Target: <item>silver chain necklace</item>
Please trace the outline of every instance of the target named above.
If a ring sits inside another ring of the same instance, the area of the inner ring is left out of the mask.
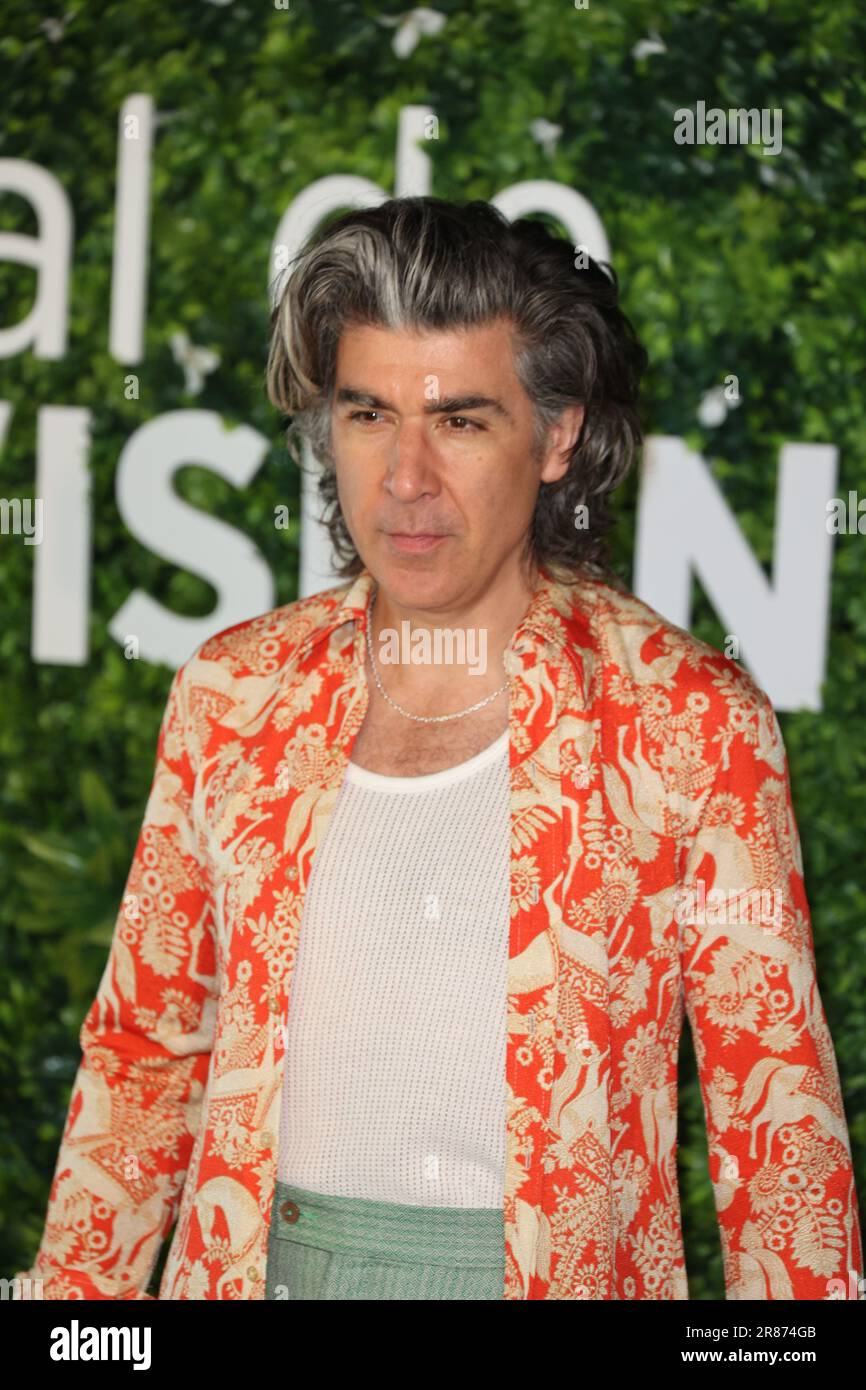
[[[386,693],[381,683],[373,652],[372,635],[372,615],[373,605],[378,589],[377,585],[373,591],[369,609],[366,631],[367,646],[376,686],[383,697],[399,712],[407,718],[420,722],[444,722],[463,717],[484,707],[508,688],[509,681],[485,698],[473,705],[459,712],[440,716],[419,716],[404,709]],[[503,667],[505,670],[505,654],[503,653]]]

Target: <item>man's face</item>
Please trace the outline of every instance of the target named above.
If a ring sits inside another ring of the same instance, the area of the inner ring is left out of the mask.
[[[530,402],[514,371],[510,323],[502,319],[483,327],[419,333],[365,325],[345,329],[339,342],[331,419],[338,492],[346,524],[361,558],[386,593],[399,605],[436,607],[471,601],[499,579],[519,573],[519,557],[541,482],[560,478],[568,464],[561,451],[573,442],[582,417],[580,409],[570,410],[554,428],[541,458],[532,458],[533,416]]]

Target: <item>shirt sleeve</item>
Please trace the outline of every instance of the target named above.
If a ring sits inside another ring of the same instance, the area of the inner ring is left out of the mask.
[[[216,1005],[216,952],[206,851],[196,829],[193,809],[196,787],[186,710],[183,666],[173,678],[159,733],[154,776],[101,983],[80,1030],[81,1060],[75,1079],[50,1192],[44,1231],[33,1267],[16,1275],[23,1297],[54,1299],[148,1299],[146,1288],[162,1244],[175,1219],[199,1122],[214,1033]]]
[[[861,1298],[863,1263],[852,1158],[836,1059],[818,987],[811,923],[785,749],[775,712],[767,695],[748,678],[719,718],[708,717],[708,746],[718,749],[715,782],[699,797],[696,825],[684,848],[677,907],[685,1010],[692,1030],[706,1121],[711,1179],[723,1250],[726,1296],[730,1300],[816,1300]]]

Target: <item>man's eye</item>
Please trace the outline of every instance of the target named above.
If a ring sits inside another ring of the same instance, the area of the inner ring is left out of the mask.
[[[448,422],[462,422],[462,425],[469,428],[460,428],[451,432],[464,433],[483,429],[482,425],[463,416],[446,417]],[[381,418],[379,411],[371,409],[369,410],[357,410],[349,413],[348,418],[353,421],[357,420],[365,424],[377,422],[370,417],[376,416]]]

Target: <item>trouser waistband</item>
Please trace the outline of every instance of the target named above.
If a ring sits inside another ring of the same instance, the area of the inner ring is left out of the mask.
[[[459,1266],[504,1265],[504,1222],[502,1209],[454,1208],[433,1208],[368,1199],[324,1194],[277,1181],[273,1210],[274,1236],[331,1251],[359,1252],[395,1261]]]

